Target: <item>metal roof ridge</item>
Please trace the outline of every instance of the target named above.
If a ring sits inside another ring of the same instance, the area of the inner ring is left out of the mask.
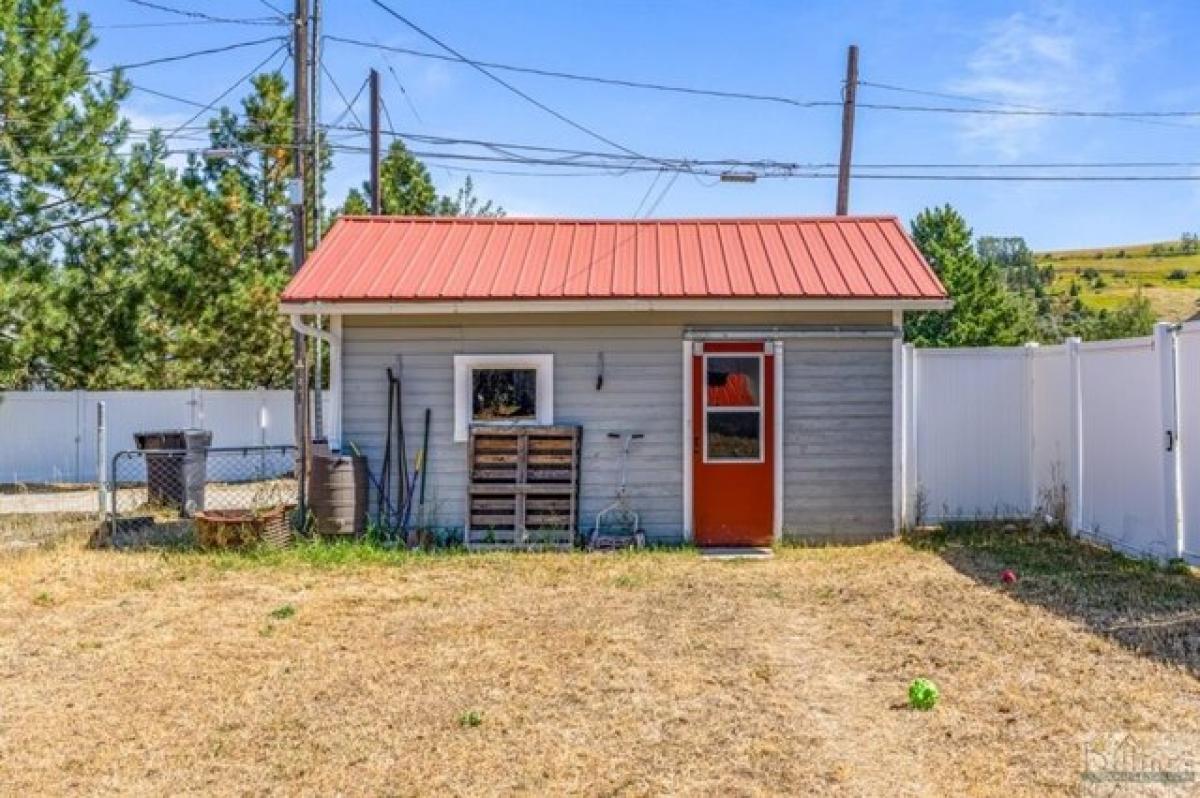
[[[417,222],[444,224],[532,224],[537,223],[615,224],[645,226],[665,224],[696,224],[801,223],[805,222],[848,223],[888,221],[900,223],[899,217],[894,214],[869,214],[840,216],[831,214],[825,215],[709,216],[685,217],[669,217],[645,219],[616,217],[534,216],[490,217],[455,216],[387,215],[343,215],[337,218],[338,222],[370,222],[374,223]]]

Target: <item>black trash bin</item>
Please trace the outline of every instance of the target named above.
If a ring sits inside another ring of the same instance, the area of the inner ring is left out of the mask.
[[[207,452],[212,440],[212,431],[195,429],[140,432],[133,434],[138,450],[145,452],[148,500],[149,504],[177,508],[183,516],[187,516],[204,509],[207,460]]]

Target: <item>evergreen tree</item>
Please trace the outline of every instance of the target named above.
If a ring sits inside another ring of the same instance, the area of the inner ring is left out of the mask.
[[[380,163],[380,198],[381,212],[386,215],[431,216],[463,216],[496,217],[505,215],[503,208],[490,201],[481,201],[475,193],[473,182],[469,176],[454,196],[439,196],[427,168],[407,148],[401,140],[393,139]],[[351,189],[340,212],[345,215],[364,215],[370,212],[370,185],[364,181],[361,189]]]
[[[1035,330],[1033,304],[1026,298],[1009,290],[995,261],[979,257],[972,240],[972,232],[961,215],[950,206],[923,210],[911,224],[912,238],[941,280],[954,304],[951,310],[908,314],[906,321],[906,339],[919,346],[955,347],[963,346],[1016,345],[1032,339]]]
[[[69,318],[70,312],[55,303],[57,268],[69,260],[81,229],[111,226],[130,200],[122,182],[123,164],[118,150],[127,140],[127,125],[119,119],[118,102],[128,93],[128,85],[117,72],[105,81],[91,78],[86,52],[96,43],[86,15],[71,23],[60,0],[0,0],[0,386],[19,387],[63,384],[47,331]],[[105,264],[92,264],[93,272],[104,270]]]

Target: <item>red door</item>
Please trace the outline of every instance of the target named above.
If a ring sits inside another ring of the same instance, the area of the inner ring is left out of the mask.
[[[705,342],[701,353],[693,355],[692,377],[693,419],[693,518],[695,543],[701,546],[770,546],[773,541],[774,489],[774,358],[764,342],[746,343]]]

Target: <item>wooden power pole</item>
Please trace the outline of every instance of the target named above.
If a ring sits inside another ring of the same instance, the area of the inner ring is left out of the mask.
[[[844,87],[841,146],[837,187],[836,214],[841,216],[848,215],[850,174],[852,159],[856,93],[858,82],[858,45],[850,45],[848,50],[846,78]]]
[[[370,112],[369,116],[370,132],[370,173],[369,177],[370,191],[370,207],[372,215],[381,215],[380,156],[380,111],[381,107],[379,75],[378,71],[372,68],[369,75]]]
[[[305,181],[307,146],[309,142],[308,91],[308,0],[295,0],[293,23],[293,95],[294,105],[292,210],[293,223],[292,272],[297,273],[305,261],[306,247],[307,195]],[[295,436],[298,448],[297,469],[299,518],[302,528],[307,514],[306,495],[309,447],[308,397],[309,393],[306,342],[304,335],[298,331],[293,331],[293,380]]]

